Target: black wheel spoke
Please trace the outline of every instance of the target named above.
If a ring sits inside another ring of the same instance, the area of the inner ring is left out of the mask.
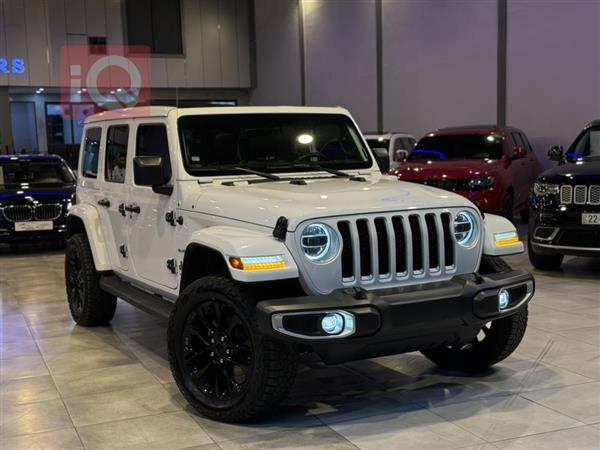
[[[197,395],[205,396],[212,402],[218,405],[234,401],[244,393],[251,377],[254,352],[249,329],[233,307],[227,302],[212,298],[199,304],[188,314],[181,337],[182,353],[181,358],[185,375],[197,390]]]

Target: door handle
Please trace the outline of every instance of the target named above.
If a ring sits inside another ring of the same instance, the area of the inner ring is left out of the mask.
[[[124,216],[126,215],[125,210],[125,205],[124,203],[120,203],[118,207],[118,210],[121,215]]]
[[[108,208],[110,207],[110,201],[108,198],[104,198],[97,201],[98,205]]]
[[[141,210],[139,206],[135,204],[130,204],[125,206],[125,211],[138,214],[142,211]]]

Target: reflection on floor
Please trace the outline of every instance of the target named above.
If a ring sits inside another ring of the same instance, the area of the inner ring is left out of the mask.
[[[401,355],[328,367],[309,357],[303,364],[292,393],[280,410],[267,419],[246,425],[229,425],[212,422],[196,415],[184,401],[173,382],[165,353],[165,323],[121,302],[111,327],[84,329],[74,325],[68,313],[63,284],[63,254],[59,251],[0,254],[1,348],[1,429],[0,448],[171,448],[268,448],[283,447],[442,449],[465,448],[544,448],[600,448],[600,260],[568,257],[560,273],[536,272],[537,294],[530,308],[530,325],[524,341],[514,355],[483,376],[473,377],[439,370],[418,354]],[[507,259],[513,266],[530,268],[525,255]]]

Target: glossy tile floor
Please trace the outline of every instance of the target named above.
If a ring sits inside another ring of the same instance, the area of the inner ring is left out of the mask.
[[[0,253],[1,345],[1,430],[0,449],[35,448],[207,448],[353,448],[452,449],[457,448],[600,449],[600,260],[569,257],[560,273],[535,272],[538,290],[530,310],[530,323],[526,337],[516,353],[484,376],[471,377],[439,370],[417,353],[327,367],[310,358],[304,362],[290,397],[270,418],[247,425],[225,425],[201,418],[188,407],[172,381],[165,352],[165,323],[120,302],[111,327],[85,329],[74,325],[68,313],[63,284],[63,256],[61,251],[31,251],[16,253]],[[525,256],[508,258],[514,267],[530,267]]]

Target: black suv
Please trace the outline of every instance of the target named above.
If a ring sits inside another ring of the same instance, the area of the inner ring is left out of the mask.
[[[558,162],[557,166],[542,173],[538,178],[530,195],[530,212],[528,245],[530,262],[538,269],[557,269],[561,266],[564,255],[589,256],[600,256],[600,120],[596,120],[587,125],[578,136],[565,154],[563,147],[553,147],[549,153],[549,158]]]
[[[53,155],[40,156],[20,155],[18,156],[0,156],[0,243],[13,243],[40,239],[53,238],[63,239],[66,231],[66,216],[75,199],[75,177],[63,159]]]

